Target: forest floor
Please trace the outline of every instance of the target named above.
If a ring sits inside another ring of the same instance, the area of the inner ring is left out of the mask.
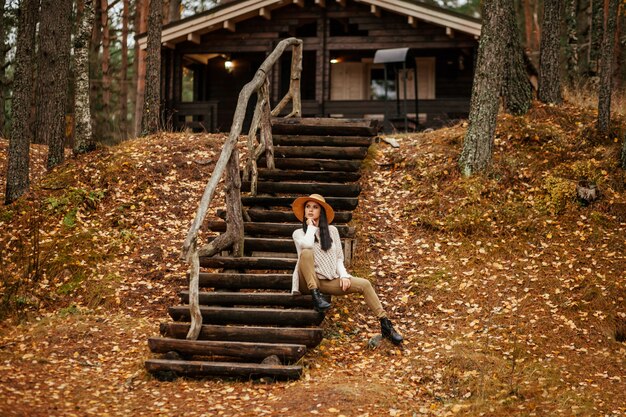
[[[45,175],[45,148],[32,146],[32,191],[13,205],[0,208],[0,316],[0,416],[415,416],[476,415],[493,416],[626,416],[626,174],[617,164],[623,131],[602,139],[594,136],[595,113],[569,106],[551,107],[536,104],[526,117],[499,116],[493,164],[488,172],[471,178],[461,178],[456,164],[467,124],[460,124],[428,133],[393,135],[401,147],[393,148],[383,141],[373,146],[365,163],[360,202],[353,221],[359,239],[352,274],[371,279],[405,342],[401,349],[385,342],[374,350],[367,348],[368,339],[380,330],[359,296],[336,299],[323,324],[325,340],[302,359],[304,378],[292,382],[178,379],[170,382],[157,380],[144,371],[143,362],[150,357],[146,338],[158,335],[160,322],[168,321],[167,308],[178,303],[177,292],[186,287],[186,266],[179,258],[181,245],[225,136],[181,133],[153,135],[72,159]],[[599,200],[585,207],[575,199],[578,181],[593,181],[601,192]],[[0,170],[5,173],[7,141],[0,140]],[[224,202],[219,193],[210,214]]]

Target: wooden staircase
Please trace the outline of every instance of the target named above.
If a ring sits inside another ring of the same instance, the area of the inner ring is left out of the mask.
[[[203,324],[198,340],[185,340],[190,327],[189,291],[180,292],[181,305],[169,307],[169,313],[174,322],[160,324],[161,338],[149,338],[150,351],[166,356],[147,360],[145,364],[148,371],[159,377],[185,376],[192,377],[209,377],[214,376],[243,378],[268,377],[279,379],[298,379],[304,370],[298,363],[308,348],[315,348],[322,340],[321,323],[325,316],[313,309],[310,295],[295,296],[290,293],[292,272],[297,262],[296,250],[291,237],[293,231],[301,226],[289,207],[296,197],[316,193],[323,195],[336,211],[335,222],[344,243],[344,252],[349,265],[355,234],[354,227],[347,226],[358,203],[360,166],[378,129],[376,122],[350,119],[273,119],[272,124],[276,170],[259,169],[257,196],[242,196],[242,203],[250,219],[245,224],[244,257],[217,256],[200,258],[200,267],[218,269],[223,272],[200,272],[200,288],[206,289],[199,294]],[[225,221],[209,222],[209,229],[219,232],[227,230]],[[242,192],[250,191],[250,182],[243,182]],[[217,214],[224,220],[226,211],[220,209]],[[265,166],[261,159],[258,167]]]

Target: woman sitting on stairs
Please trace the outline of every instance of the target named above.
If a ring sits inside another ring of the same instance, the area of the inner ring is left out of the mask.
[[[292,204],[292,209],[297,218],[303,223],[303,227],[294,231],[293,238],[298,254],[298,261],[293,274],[292,293],[300,293],[301,286],[303,293],[312,294],[314,308],[319,312],[324,312],[332,305],[322,297],[321,293],[339,296],[354,293],[362,293],[369,308],[380,320],[382,335],[398,346],[403,340],[402,336],[395,331],[382,306],[380,301],[371,284],[368,280],[351,276],[347,271],[343,262],[344,258],[339,233],[335,226],[329,225],[334,218],[334,211],[321,195],[312,194],[307,197],[299,197]]]

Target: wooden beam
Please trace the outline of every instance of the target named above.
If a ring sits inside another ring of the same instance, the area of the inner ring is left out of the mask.
[[[223,22],[223,28],[228,30],[232,32],[234,32],[236,31],[235,27],[235,23],[231,20],[227,20]]]
[[[370,8],[371,13],[375,15],[375,16],[380,18],[381,14],[381,10],[375,5],[371,5]]]
[[[176,49],[176,44],[172,42],[165,42],[161,45],[164,47],[170,49]]]
[[[268,8],[262,7],[264,8],[259,9],[259,15],[267,20],[270,20],[271,18],[271,12]]]
[[[346,0],[336,0],[339,5],[343,7],[347,6],[346,5]]]
[[[418,27],[417,26],[417,20],[416,18],[412,16],[408,16],[407,20],[408,24],[414,28]]]
[[[299,6],[300,7],[304,7],[304,0],[293,0],[293,4],[295,4]]]
[[[326,0],[315,0],[314,4],[319,6],[320,7],[324,7],[326,6],[325,1]]]
[[[448,27],[446,27],[446,35],[451,38],[454,38],[454,30],[452,28]]]
[[[196,33],[189,33],[187,36],[187,40],[193,43],[198,45],[201,43],[200,39],[200,35]]]

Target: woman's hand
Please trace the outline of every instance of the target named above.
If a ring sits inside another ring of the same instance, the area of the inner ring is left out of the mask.
[[[345,277],[341,277],[343,278],[340,278],[340,284],[341,288],[344,292],[348,290],[351,286],[351,282],[350,278]]]
[[[317,228],[317,222],[312,218],[307,218],[307,222],[306,220],[307,225],[312,226],[316,226]]]

